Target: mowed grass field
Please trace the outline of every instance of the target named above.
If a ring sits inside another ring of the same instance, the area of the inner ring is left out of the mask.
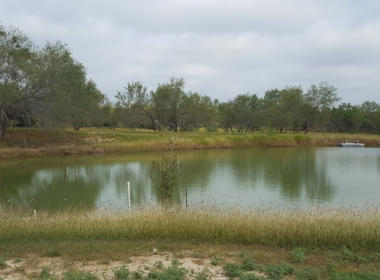
[[[372,147],[380,147],[380,135],[327,133],[311,133],[307,134],[291,132],[281,134],[274,132],[226,133],[222,131],[214,132],[207,132],[203,129],[197,132],[162,132],[147,130],[138,130],[118,128],[114,129],[102,128],[83,128],[78,131],[68,129],[12,128],[8,129],[4,140],[0,145],[0,156],[3,158],[33,156],[83,154],[116,153],[123,153],[135,151],[164,150],[170,147],[177,149],[208,149],[242,147],[285,147],[308,146],[335,146],[344,140],[354,141],[358,140]]]

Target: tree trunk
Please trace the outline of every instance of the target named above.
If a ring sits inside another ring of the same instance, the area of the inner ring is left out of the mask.
[[[4,138],[7,125],[7,121],[5,113],[6,112],[2,109],[1,108],[0,115],[0,140],[1,142]]]
[[[5,124],[1,123],[0,126],[0,141],[3,141],[5,134],[6,128]]]

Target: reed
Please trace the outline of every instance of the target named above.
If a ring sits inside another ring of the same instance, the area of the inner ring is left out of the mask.
[[[46,213],[38,213],[36,218],[31,215],[27,217],[21,212],[3,211],[0,215],[0,241],[52,241],[57,242],[62,241],[101,240],[106,241],[129,240],[160,240],[208,242],[223,244],[262,245],[292,248],[296,247],[319,248],[340,248],[344,246],[351,248],[364,248],[371,249],[380,247],[380,211],[376,209],[359,210],[355,209],[292,211],[257,211],[243,212],[235,210],[196,209],[190,210],[168,209],[164,210],[152,209],[143,209],[127,213],[93,212],[68,212],[52,214]]]

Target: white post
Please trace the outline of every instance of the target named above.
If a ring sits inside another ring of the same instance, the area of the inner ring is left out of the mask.
[[[37,216],[37,213],[36,209],[33,210],[34,218],[38,217]]]
[[[129,180],[127,184],[128,186],[128,209],[131,210],[131,206],[130,191],[130,184]]]

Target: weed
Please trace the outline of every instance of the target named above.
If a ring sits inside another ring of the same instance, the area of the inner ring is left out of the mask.
[[[294,268],[288,264],[286,263],[283,263],[279,264],[270,264],[266,266],[265,271],[270,279],[282,279],[284,276],[292,274],[294,272]]]
[[[182,264],[183,263],[180,263],[177,259],[173,259],[171,263],[173,267],[174,266],[178,266]]]
[[[0,259],[0,269],[4,269],[8,266],[7,265],[5,261],[5,259]]]
[[[17,258],[13,261],[16,263],[20,263],[23,262],[23,259],[21,258]]]
[[[239,264],[233,263],[225,263],[223,267],[224,273],[227,277],[238,277],[243,273],[242,268]]]
[[[380,278],[380,273],[364,271],[359,272],[355,271],[347,272],[340,271],[336,271],[329,279],[330,280],[379,280]]]
[[[156,261],[153,266],[155,269],[159,269],[160,270],[164,268],[164,266],[162,262],[163,261]]]
[[[304,268],[296,272],[296,279],[299,280],[319,280],[320,278],[320,271],[316,268],[308,266],[309,267],[304,267]]]
[[[181,268],[177,265],[172,265],[167,268],[159,269],[154,269],[148,273],[148,279],[168,280],[181,280],[185,278],[186,273],[186,269],[182,268]]]
[[[120,267],[114,270],[113,269],[114,274],[114,278],[117,280],[127,280],[129,276],[130,273],[129,272],[128,268],[124,265]]]
[[[52,277],[50,269],[47,267],[43,267],[40,274],[41,279],[46,280],[51,279]]]
[[[296,248],[291,251],[291,254],[293,258],[294,262],[299,263],[304,263],[305,259],[305,250],[302,248]]]
[[[217,266],[219,264],[220,260],[219,258],[215,257],[213,257],[210,262],[212,264],[210,265]]]
[[[206,269],[202,270],[199,274],[197,274],[195,279],[198,280],[208,280],[209,278],[208,274],[208,270]]]
[[[251,271],[257,269],[257,265],[256,265],[255,261],[252,256],[248,256],[248,255],[244,257],[242,263],[242,268],[245,270]]]
[[[144,279],[143,275],[141,271],[137,271],[135,272],[131,272],[130,278],[128,279],[132,280],[135,280]]]
[[[346,261],[360,263],[369,263],[369,261],[368,259],[356,254],[352,253],[347,247],[343,246],[339,255],[338,256],[341,260]]]
[[[240,280],[263,280],[267,279],[261,276],[258,276],[254,274],[248,273],[242,273],[239,277]]]
[[[87,272],[79,271],[69,271],[65,273],[64,274],[61,280],[99,280],[99,278],[95,275],[91,273]]]

